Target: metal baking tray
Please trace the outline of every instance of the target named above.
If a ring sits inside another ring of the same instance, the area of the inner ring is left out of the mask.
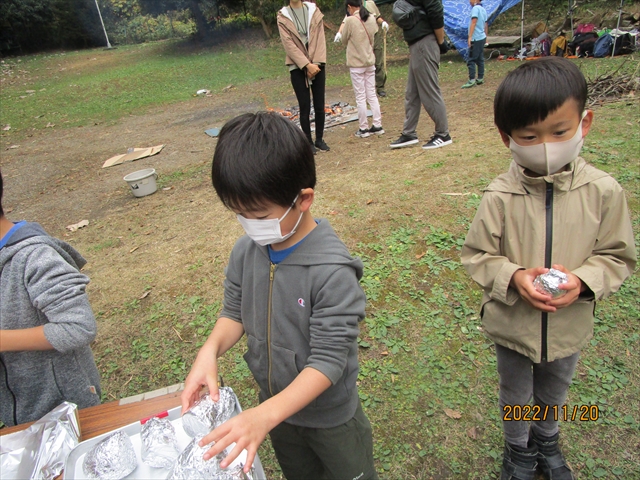
[[[138,467],[125,479],[166,479],[169,473],[167,469],[150,467],[143,462],[141,456],[141,422],[136,422],[79,443],[71,452],[66,461],[63,476],[64,480],[87,479],[82,467],[85,456],[96,444],[112,433],[121,430],[129,436],[136,452]],[[176,407],[167,411],[167,417],[175,428],[178,445],[182,451],[192,439],[184,431],[181,415],[181,407]],[[257,453],[253,463],[255,480],[267,480]],[[233,417],[242,411],[236,396],[236,406]],[[234,461],[233,465],[245,458],[244,452]]]

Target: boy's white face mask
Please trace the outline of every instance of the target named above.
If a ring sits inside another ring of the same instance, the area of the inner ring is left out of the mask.
[[[237,218],[246,233],[253,241],[262,246],[270,245],[275,243],[279,243],[291,237],[295,232],[302,218],[303,212],[301,212],[297,222],[291,231],[287,235],[282,235],[280,223],[288,214],[297,200],[297,195],[292,204],[281,218],[269,219],[248,219],[237,213]]]
[[[582,126],[582,119],[587,115],[585,111],[575,133],[571,139],[560,142],[548,142],[527,146],[518,145],[509,135],[510,142],[509,147],[516,163],[522,167],[541,175],[549,175],[557,172],[574,160],[578,156],[583,145]]]

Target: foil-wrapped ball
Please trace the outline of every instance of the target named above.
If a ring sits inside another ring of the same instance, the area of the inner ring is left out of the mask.
[[[200,447],[198,444],[201,438],[196,436],[187,446],[178,457],[169,474],[166,480],[194,480],[206,478],[210,478],[224,480],[233,480],[231,472],[227,472],[221,469],[219,464],[229,452],[225,451],[215,457],[205,461],[203,458],[204,453],[211,448],[211,444]]]
[[[83,471],[86,476],[91,479],[112,480],[118,480],[124,478],[137,468],[137,457],[131,440],[127,434],[122,431],[116,431],[95,445],[86,455],[83,462]]]
[[[152,417],[142,425],[140,434],[142,442],[141,456],[144,463],[155,468],[171,468],[180,453],[175,430],[171,422],[166,418],[162,418]]]
[[[235,395],[230,387],[221,387],[219,390],[219,401],[214,403],[209,394],[205,394],[193,407],[182,416],[183,426],[184,430],[190,437],[203,436],[207,434],[229,419],[233,415],[236,404]]]
[[[565,295],[568,291],[559,289],[560,284],[567,283],[568,279],[566,274],[558,270],[552,268],[547,273],[539,275],[536,277],[533,283],[535,289],[541,293],[550,295],[554,298],[559,298]]]

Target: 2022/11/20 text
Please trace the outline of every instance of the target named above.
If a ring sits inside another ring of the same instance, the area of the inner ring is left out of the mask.
[[[505,405],[503,408],[503,421],[544,421],[551,416],[554,421],[562,420],[565,421],[597,421],[599,418],[599,407],[596,405],[574,405],[572,408],[565,405],[560,406],[556,405],[551,406],[529,405]]]

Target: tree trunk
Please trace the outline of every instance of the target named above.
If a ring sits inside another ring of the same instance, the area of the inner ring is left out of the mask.
[[[263,16],[259,15],[258,17],[262,26],[264,32],[268,40],[272,37],[272,31],[271,27],[267,24]]]
[[[200,39],[205,39],[208,35],[208,25],[204,16],[199,6],[198,0],[190,0],[189,5],[190,5],[190,9],[196,23],[197,28],[197,32],[196,36]]]

